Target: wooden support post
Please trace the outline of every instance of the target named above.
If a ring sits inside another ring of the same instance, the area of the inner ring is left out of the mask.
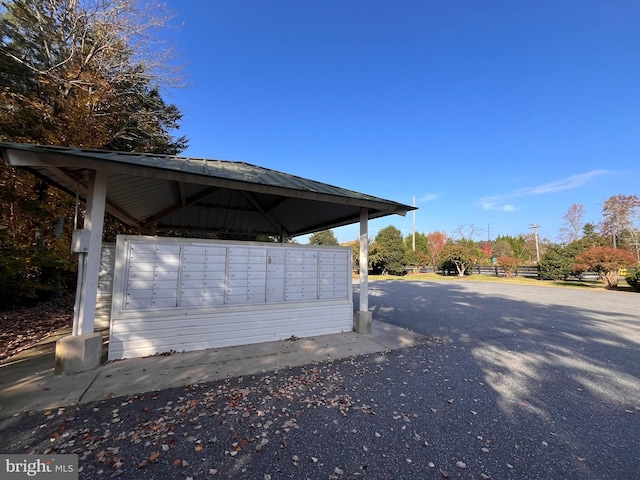
[[[360,266],[359,272],[360,274],[360,288],[359,311],[357,311],[354,321],[354,330],[359,333],[371,333],[372,319],[372,315],[368,310],[368,219],[368,208],[361,208],[360,215],[360,244],[359,242],[360,254],[359,258]]]
[[[89,247],[87,253],[79,253],[85,257],[81,263],[82,270],[77,273],[82,276],[76,294],[76,308],[74,312],[73,327],[73,335],[80,335],[94,333],[96,300],[100,267],[100,260],[102,245],[102,238],[106,200],[107,178],[106,173],[101,171],[92,171],[90,175],[89,187],[84,224],[84,229],[90,231],[89,240]]]

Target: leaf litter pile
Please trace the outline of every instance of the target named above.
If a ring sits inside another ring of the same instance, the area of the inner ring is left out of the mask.
[[[450,359],[441,344],[432,344],[347,359],[327,361],[254,376],[248,376],[125,397],[111,398],[98,402],[21,415],[0,439],[0,451],[6,453],[79,454],[80,478],[181,479],[185,480],[227,478],[267,480],[281,478],[314,479],[517,478],[568,478],[562,474],[580,472],[580,463],[567,451],[562,452],[563,461],[553,459],[553,452],[562,447],[561,435],[545,430],[535,434],[521,432],[517,425],[505,423],[495,402],[485,402],[489,389],[480,378],[453,378],[462,372]],[[551,469],[545,472],[527,470],[527,464],[538,455]]]
[[[50,336],[55,331],[72,325],[73,315],[74,295],[68,295],[38,305],[34,307],[22,307],[7,311],[0,312],[0,361],[9,358],[43,340]]]

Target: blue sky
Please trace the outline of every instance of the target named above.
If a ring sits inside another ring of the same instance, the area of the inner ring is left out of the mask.
[[[168,93],[167,100],[178,105],[184,115],[181,132],[191,139],[184,156],[240,160],[407,204],[417,203],[416,230],[427,233],[438,229],[454,237],[475,231],[475,240],[530,233],[529,225],[540,224],[539,235],[557,242],[567,209],[575,202],[584,205],[586,222],[600,222],[602,203],[613,194],[640,194],[640,7],[639,1],[541,0],[487,1],[233,0],[168,0],[167,5],[182,27],[168,32],[184,64],[188,86]],[[391,224],[407,235],[412,232],[412,214],[370,221],[370,235]],[[358,224],[334,230],[340,242],[358,238]]]

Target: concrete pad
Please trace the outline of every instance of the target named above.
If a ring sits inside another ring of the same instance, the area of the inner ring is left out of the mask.
[[[60,374],[75,374],[92,370],[100,366],[102,351],[102,335],[99,331],[94,333],[79,335],[71,335],[61,338],[56,342],[55,357],[55,373]]]
[[[0,417],[8,416],[25,410],[38,411],[71,404],[78,401],[84,392],[94,380],[96,376],[96,370],[72,375],[59,375],[54,372],[55,354],[51,351],[47,353],[35,356],[24,356],[12,359],[0,365]]]
[[[36,355],[24,352],[0,364],[0,418],[13,416],[23,411],[35,411],[100,400],[113,396],[130,395],[233,377],[267,373],[286,368],[306,365],[315,362],[381,352],[426,343],[430,338],[402,328],[374,321],[371,335],[350,332],[297,339],[163,355],[110,362],[101,365],[96,370],[69,375],[55,375],[54,370],[54,355],[50,344],[48,353],[40,347]]]

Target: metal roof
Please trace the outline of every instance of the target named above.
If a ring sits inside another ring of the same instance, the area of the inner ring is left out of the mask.
[[[284,235],[292,237],[359,222],[361,207],[367,207],[370,219],[396,214],[404,215],[414,207],[243,162],[159,155],[0,142],[0,151],[6,163],[26,169],[74,195],[78,192],[81,198],[86,199],[89,172],[94,169],[107,172],[107,212],[130,226],[143,229],[153,227],[157,230],[204,231],[227,235]]]

